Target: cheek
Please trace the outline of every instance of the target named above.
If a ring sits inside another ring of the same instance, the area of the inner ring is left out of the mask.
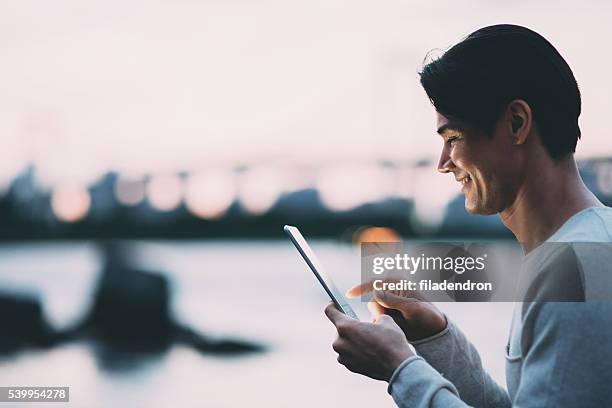
[[[462,144],[455,147],[451,152],[450,157],[452,161],[459,169],[468,171],[475,167],[476,158],[474,152],[470,151],[465,145]]]
[[[456,166],[470,173],[475,177],[481,179],[481,181],[486,181],[490,179],[501,171],[503,175],[505,164],[504,153],[500,152],[484,142],[476,142],[472,143],[462,143],[456,146],[451,153],[451,158]]]
[[[502,163],[488,163],[474,169],[476,180],[476,193],[489,202],[499,202],[499,200],[505,201],[508,197],[508,195],[512,195],[514,190],[513,183],[513,175],[503,165]]]
[[[451,160],[457,167],[461,168],[465,165],[466,157],[465,150],[463,147],[459,146],[460,147],[455,147],[451,150],[450,155],[449,154]]]

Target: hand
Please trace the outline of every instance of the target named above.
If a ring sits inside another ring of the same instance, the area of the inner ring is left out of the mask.
[[[325,308],[325,314],[336,327],[338,335],[332,346],[338,354],[338,362],[353,372],[365,375],[374,379],[388,381],[397,367],[407,358],[414,355],[403,332],[388,315],[382,315],[376,318],[373,323],[359,321],[347,316],[338,310],[332,302]]]
[[[431,303],[422,298],[418,293],[411,291],[373,291],[372,281],[354,287],[347,292],[347,297],[351,298],[355,298],[367,293],[373,292],[373,301],[368,304],[370,310],[376,318],[382,315],[389,315],[402,330],[409,341],[413,341],[422,339],[431,336],[440,332],[446,328],[447,322],[445,316]]]

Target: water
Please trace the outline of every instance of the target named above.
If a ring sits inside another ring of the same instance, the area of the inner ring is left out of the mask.
[[[271,348],[267,353],[243,357],[223,358],[200,354],[184,346],[175,346],[166,353],[145,362],[137,369],[117,372],[104,369],[87,343],[70,343],[45,351],[27,351],[0,361],[0,386],[71,386],[71,403],[45,404],[45,407],[104,407],[108,406],[163,407],[172,406],[225,407],[264,406],[268,407],[361,406],[393,407],[394,403],[386,392],[386,384],[351,373],[336,363],[336,355],[330,347],[336,333],[322,312],[328,299],[289,241],[228,241],[152,242],[134,242],[134,256],[146,267],[162,271],[171,279],[173,296],[172,309],[176,319],[209,335],[245,338],[265,343]],[[65,327],[77,320],[86,312],[98,273],[99,261],[94,245],[85,243],[4,245],[0,247],[0,287],[1,291],[34,293],[41,297],[47,319],[57,328]],[[439,306],[464,330],[479,349],[485,365],[497,382],[504,383],[503,352],[513,305],[507,303],[439,304]],[[312,246],[341,289],[346,289],[359,280],[359,252],[352,247],[328,241],[313,241]],[[352,302],[363,320],[370,317],[364,305]]]

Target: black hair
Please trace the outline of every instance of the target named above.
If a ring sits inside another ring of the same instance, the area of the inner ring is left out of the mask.
[[[577,83],[568,64],[550,42],[537,33],[524,27],[513,25],[494,25],[477,30],[449,49],[439,58],[427,63],[420,73],[421,83],[436,110],[450,119],[458,120],[491,134],[500,116],[512,100],[521,99],[528,103],[532,111],[534,123],[539,132],[542,143],[553,159],[560,159],[574,152],[581,133],[578,123],[581,107],[581,99]]]

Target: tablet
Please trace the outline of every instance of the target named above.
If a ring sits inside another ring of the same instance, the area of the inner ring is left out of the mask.
[[[348,316],[358,320],[357,316],[346,300],[344,296],[336,287],[333,282],[324,271],[318,259],[298,229],[293,226],[285,225],[284,230],[287,234],[315,276],[335,305],[336,308]]]

